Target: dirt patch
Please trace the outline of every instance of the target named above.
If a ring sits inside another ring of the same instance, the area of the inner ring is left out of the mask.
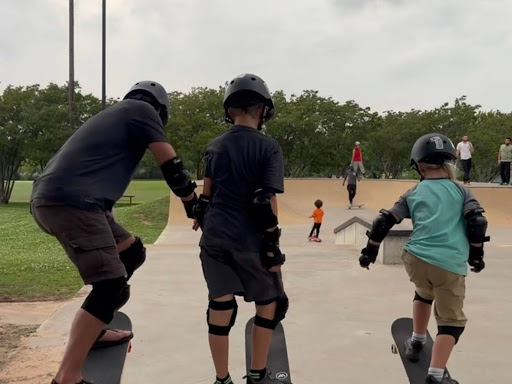
[[[133,216],[137,218],[142,224],[147,225],[151,225],[152,223],[148,221],[146,215],[139,213],[134,213]]]
[[[40,324],[27,325],[5,324],[0,324],[0,371],[4,369],[7,364],[12,361],[22,343],[22,339],[29,336],[36,331]]]
[[[46,301],[42,302],[0,302],[0,384],[11,384],[19,382],[34,383],[44,383],[48,382],[48,377],[44,376],[38,378],[34,377],[34,381],[29,380],[25,376],[21,376],[19,381],[14,380],[16,374],[21,374],[25,367],[15,369],[11,369],[17,362],[21,360],[21,356],[33,353],[28,342],[42,323],[47,319],[62,305],[62,301]],[[29,359],[31,363],[40,356],[34,356]]]
[[[0,303],[35,303],[58,302],[64,302],[68,297],[63,298],[62,296],[51,296],[39,297],[35,298],[33,297],[6,295],[0,295]]]

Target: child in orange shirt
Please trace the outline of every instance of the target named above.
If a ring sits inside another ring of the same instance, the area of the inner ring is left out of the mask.
[[[323,206],[323,202],[320,200],[316,200],[314,204],[316,208],[313,212],[310,218],[314,218],[314,224],[309,235],[308,240],[311,240],[320,241],[319,237],[319,233],[320,229],[323,219],[324,211],[320,208]],[[314,237],[313,234],[316,229],[316,234]]]

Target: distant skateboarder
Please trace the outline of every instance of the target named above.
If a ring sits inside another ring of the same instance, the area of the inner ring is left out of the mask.
[[[320,228],[322,224],[323,220],[324,212],[321,208],[323,206],[323,202],[320,200],[316,200],[314,204],[316,208],[310,217],[314,219],[314,223],[312,228],[308,237],[308,240],[319,241],[321,241],[319,237]],[[316,232],[315,236],[313,233]]]
[[[359,177],[356,170],[355,170],[353,165],[351,164],[346,171],[342,185],[343,186],[344,186],[346,181],[347,183],[347,188],[349,200],[349,207],[353,207],[353,200],[356,194],[357,188],[357,182],[359,179]]]
[[[276,383],[267,369],[267,358],[273,331],[284,317],[288,308],[288,299],[284,291],[280,269],[285,259],[279,248],[280,229],[278,225],[276,194],[284,192],[284,171],[282,151],[277,141],[261,133],[262,125],[273,117],[275,110],[273,100],[265,82],[255,74],[244,74],[233,79],[226,88],[224,99],[226,121],[235,125],[210,142],[205,155],[204,190],[195,209],[196,226],[202,227],[203,233],[200,241],[202,266],[209,293],[208,322],[209,343],[216,373],[216,384],[227,384],[232,383],[228,368],[229,334],[237,315],[237,303],[234,295],[243,296],[245,301],[255,303],[256,314],[252,331],[252,345],[250,369],[246,376],[247,384],[261,383],[266,384]]]
[[[134,236],[116,222],[111,212],[113,205],[124,193],[138,164],[148,148],[154,155],[171,190],[184,201],[188,216],[192,217],[191,209],[195,198],[195,185],[166,137],[164,127],[168,120],[170,106],[167,92],[159,83],[148,81],[140,81],[133,86],[122,101],[90,118],[76,131],[51,160],[34,183],[31,200],[31,212],[40,228],[57,239],[77,268],[85,284],[92,284],[92,290],[77,313],[72,324],[67,348],[53,384],[87,384],[82,375],[82,368],[91,347],[103,347],[126,342],[134,335],[130,332],[102,328],[113,320],[114,312],[126,303],[130,296],[130,287],[127,283],[134,271],[144,263],[146,257],[145,248],[140,238]]]
[[[470,191],[465,187],[455,182],[455,170],[452,162],[456,159],[455,149],[452,143],[446,136],[439,134],[427,134],[416,140],[411,153],[411,166],[420,174],[422,181],[399,198],[398,202],[389,211],[381,210],[380,215],[374,220],[367,245],[362,251],[359,260],[361,267],[369,269],[369,265],[375,262],[380,245],[392,226],[406,218],[411,218],[413,223],[413,232],[405,247],[402,258],[409,277],[416,287],[413,305],[413,333],[405,343],[405,353],[410,361],[419,361],[427,338],[427,328],[433,303],[438,330],[432,351],[432,357],[425,381],[428,384],[458,384],[445,371],[448,359],[454,346],[463,332],[466,324],[466,317],[463,311],[465,292],[465,276],[467,272],[467,263],[472,267],[471,271],[478,273],[485,268],[483,243],[490,239],[486,236],[487,220],[481,213],[485,212]]]
[[[358,172],[360,171],[363,175],[365,174],[365,170],[363,164],[363,158],[362,151],[360,147],[360,142],[356,141],[352,152],[351,163],[352,164],[355,171]]]

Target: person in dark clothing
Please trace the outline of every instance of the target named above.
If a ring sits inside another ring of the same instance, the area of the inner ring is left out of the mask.
[[[205,156],[204,189],[195,208],[196,228],[200,226],[203,232],[200,242],[200,258],[209,293],[208,315],[207,319],[210,347],[216,373],[216,384],[232,383],[228,368],[229,342],[229,332],[235,322],[237,311],[236,295],[243,296],[245,301],[255,303],[256,311],[252,337],[252,364],[246,378],[248,384],[261,383],[275,383],[267,369],[267,356],[273,331],[277,325],[285,316],[288,306],[288,299],[284,291],[280,269],[285,259],[279,248],[279,239],[281,231],[278,226],[276,194],[284,193],[284,171],[282,151],[277,141],[260,132],[262,125],[274,116],[275,109],[268,87],[262,79],[252,74],[244,74],[233,79],[226,88],[224,103],[226,120],[235,125],[209,143]]]
[[[167,93],[161,85],[152,81],[140,81],[133,86],[122,101],[90,118],[73,134],[54,156],[34,183],[31,199],[31,213],[41,229],[58,240],[78,270],[85,284],[92,284],[92,290],[75,316],[65,354],[52,384],[87,384],[82,375],[82,368],[91,347],[103,347],[126,342],[134,335],[129,332],[104,328],[112,319],[115,311],[125,304],[130,296],[130,287],[127,283],[134,271],[144,263],[146,257],[144,245],[140,238],[133,235],[116,222],[111,211],[115,203],[124,193],[139,162],[148,148],[154,155],[171,190],[183,200],[188,217],[192,217],[192,208],[197,200],[194,190],[196,186],[166,137],[164,127],[168,120],[170,105]]]
[[[351,163],[348,168],[345,175],[342,185],[344,186],[346,181],[348,180],[347,184],[347,188],[349,200],[349,206],[353,206],[353,200],[356,194],[357,188],[357,182],[359,178],[357,171]]]

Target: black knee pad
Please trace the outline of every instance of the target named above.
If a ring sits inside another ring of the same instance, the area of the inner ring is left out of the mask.
[[[457,344],[459,339],[461,335],[464,331],[465,327],[444,326],[438,326],[438,335],[450,335],[454,337],[455,339],[455,344]]]
[[[140,238],[137,236],[135,242],[131,244],[129,248],[119,253],[120,260],[124,265],[127,272],[127,281],[133,275],[134,271],[140,267],[144,263],[146,259],[146,250]]]
[[[416,291],[415,294],[413,301],[419,301],[427,304],[432,305],[433,301],[434,300],[429,300],[421,297]]]
[[[107,324],[111,322],[115,311],[122,307],[128,300],[130,296],[130,287],[127,283],[125,277],[121,277],[114,279],[108,279],[92,284],[93,288],[92,290],[83,303],[81,308],[102,321]]]
[[[255,316],[254,325],[264,328],[274,330],[279,322],[281,322],[285,317],[289,307],[289,301],[285,293],[284,295],[270,300],[264,301],[256,302],[256,305],[268,305],[276,301],[276,306],[274,319],[270,320],[257,315]]]
[[[207,313],[207,321],[209,328],[209,333],[214,335],[221,336],[225,336],[229,335],[230,330],[235,323],[238,308],[237,303],[235,297],[231,300],[223,302],[211,300],[209,303]],[[231,317],[229,325],[225,326],[221,326],[210,324],[209,319],[209,313],[210,309],[218,311],[224,311],[231,310],[233,311]]]

